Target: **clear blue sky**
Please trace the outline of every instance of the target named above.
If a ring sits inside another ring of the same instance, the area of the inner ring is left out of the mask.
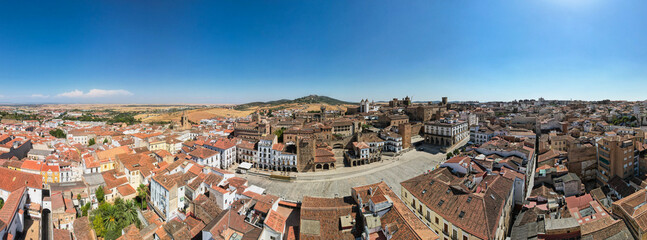
[[[238,103],[300,97],[311,93],[357,102],[362,98],[382,100],[409,95],[415,100],[437,100],[446,95],[452,100],[509,100],[543,97],[549,99],[606,99],[645,100],[647,93],[647,0],[629,0],[431,1],[385,1],[375,0],[353,1],[214,1],[1,1],[0,9],[0,102],[125,103]]]

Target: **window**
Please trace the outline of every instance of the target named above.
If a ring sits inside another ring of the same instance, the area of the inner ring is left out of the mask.
[[[438,224],[439,224],[439,218],[437,217],[435,217],[435,223]]]
[[[438,204],[439,207],[443,205],[444,204],[444,200],[441,200]]]
[[[471,195],[470,197],[467,198],[467,203],[470,203],[472,199]]]
[[[464,211],[460,211],[459,216],[458,214],[459,218],[463,218],[465,214],[465,212]]]

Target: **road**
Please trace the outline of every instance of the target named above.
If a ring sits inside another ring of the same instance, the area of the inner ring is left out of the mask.
[[[266,189],[267,193],[276,195],[286,199],[300,201],[305,196],[325,197],[350,196],[352,187],[365,185],[375,183],[380,181],[384,181],[398,194],[400,194],[400,182],[421,174],[434,168],[445,159],[444,153],[438,153],[438,148],[425,147],[425,151],[420,151],[412,150],[398,157],[393,158],[389,157],[383,157],[384,161],[356,167],[344,167],[332,170],[326,171],[302,173],[293,174],[293,176],[297,176],[297,180],[290,182],[272,180],[266,177],[252,174],[238,174],[238,176],[248,179],[250,185],[256,185]]]

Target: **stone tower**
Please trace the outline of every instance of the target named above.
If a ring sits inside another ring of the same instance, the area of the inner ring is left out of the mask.
[[[297,171],[301,172],[305,171],[309,171],[315,168],[314,167],[315,147],[316,143],[315,139],[305,137],[303,138],[298,138],[297,143]]]
[[[191,127],[191,125],[189,121],[187,115],[186,117],[186,112],[183,111],[180,121],[180,125],[182,130],[190,129]]]
[[[412,132],[410,123],[403,123],[398,126],[399,133],[402,138],[402,147],[403,149],[407,149],[411,147],[411,139],[412,135],[411,132]]]

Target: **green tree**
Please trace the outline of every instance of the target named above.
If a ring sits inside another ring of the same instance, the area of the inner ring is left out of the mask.
[[[108,139],[106,137],[103,142],[103,144],[107,144],[108,143]]]
[[[4,199],[2,198],[0,198],[0,209],[2,209],[4,205]]]
[[[280,142],[283,142],[283,133],[285,129],[286,128],[280,128],[282,129],[278,129],[273,133],[278,137],[278,141]]]
[[[51,130],[49,131],[50,135],[51,135],[57,138],[66,138],[66,134],[60,129],[56,128],[58,129]]]
[[[456,155],[454,156],[459,155],[460,152],[459,149],[455,149],[453,152],[453,155]]]
[[[82,215],[83,216],[88,216],[88,212],[91,206],[91,205],[89,202],[87,203],[81,207]]]
[[[454,156],[453,153],[449,152],[451,153],[447,153],[446,157],[448,158],[446,159],[449,159],[453,157]]]
[[[100,203],[103,203],[105,199],[105,193],[103,187],[104,186],[99,186],[95,192],[95,195],[97,199]]]
[[[92,145],[96,144],[96,142],[94,138],[91,138],[88,142],[88,146],[92,146]]]
[[[104,221],[101,215],[102,214],[98,214],[94,217],[93,224],[93,228],[95,231],[97,235],[97,236],[102,237],[105,235],[106,231],[106,229],[104,225]]]
[[[145,209],[147,208],[146,199],[148,195],[148,190],[145,184],[140,184],[137,189],[137,198],[140,202],[140,205],[141,209]]]
[[[141,223],[138,217],[137,205],[134,201],[130,200],[125,201],[120,198],[116,198],[113,204],[105,202],[99,205],[99,208],[92,212],[94,217],[93,226],[97,232],[98,237],[101,230],[102,232],[102,237],[109,240],[117,239],[121,234],[121,230],[129,225],[134,224],[137,228],[141,228]]]

